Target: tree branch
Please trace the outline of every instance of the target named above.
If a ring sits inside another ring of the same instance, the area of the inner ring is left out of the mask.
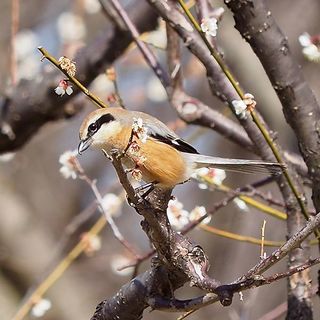
[[[287,39],[280,29],[266,5],[264,0],[256,1],[244,1],[240,3],[237,1],[231,1],[225,2],[233,12],[236,24],[235,26],[251,46],[261,62],[282,104],[285,117],[287,121],[294,131],[297,137],[302,155],[308,167],[310,176],[313,183],[313,199],[317,212],[320,211],[320,169],[318,165],[319,161],[320,153],[319,124],[320,126],[320,108],[313,93],[305,80],[301,69],[294,60],[290,51]]]

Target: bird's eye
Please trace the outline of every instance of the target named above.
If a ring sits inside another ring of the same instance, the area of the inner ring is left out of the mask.
[[[89,125],[88,130],[89,132],[93,133],[97,131],[98,127],[96,123],[93,123]]]

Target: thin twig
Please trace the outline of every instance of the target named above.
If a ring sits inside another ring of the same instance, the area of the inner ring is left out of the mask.
[[[77,169],[79,173],[79,178],[86,182],[88,184],[96,198],[101,213],[103,213],[112,230],[115,237],[135,258],[139,259],[140,255],[137,253],[135,248],[124,238],[119,229],[115,223],[109,211],[110,210],[105,210],[102,197],[96,185],[96,180],[91,180],[85,173],[79,162],[75,160],[76,162]]]
[[[38,47],[38,49],[42,54],[43,55],[42,59],[45,59],[44,58],[48,60],[57,67],[60,71],[64,73],[68,79],[69,80],[75,85],[77,86],[80,91],[81,91],[93,101],[97,106],[101,108],[105,108],[110,107],[102,101],[99,97],[95,95],[90,91],[74,76],[69,75],[66,70],[62,69],[59,63],[46,49],[42,47]]]
[[[212,293],[210,293],[193,299],[186,300],[166,299],[161,297],[157,297],[149,300],[149,301],[154,309],[163,310],[174,312],[191,311],[186,314],[189,315],[194,312],[200,308],[219,301],[216,295]],[[320,263],[320,257],[314,259],[310,259],[305,263],[291,269],[286,272],[281,273],[277,273],[273,275],[268,277],[258,276],[252,278],[248,278],[240,282],[234,283],[228,285],[222,286],[230,289],[233,293],[255,288],[273,283],[282,279],[290,277],[294,274],[299,273],[311,267]],[[183,319],[187,316],[185,314],[183,317],[179,317],[179,319]]]
[[[170,88],[170,79],[166,71],[162,67],[154,54],[148,47],[145,42],[141,41],[139,32],[121,5],[117,0],[108,0],[112,5],[114,9],[122,20],[128,29],[132,36],[138,48],[139,48],[145,59],[154,71],[157,76],[158,76],[164,87],[168,91]],[[105,7],[104,0],[100,0],[101,5]]]
[[[244,242],[252,244],[259,245],[263,248],[262,243],[264,246],[273,247],[280,247],[285,242],[258,239],[253,237],[247,236],[242,235],[219,229],[205,224],[200,224],[199,226],[201,229],[216,235],[219,236],[230,239],[235,240],[240,242]]]
[[[263,259],[265,258],[266,254],[264,250],[264,245],[267,245],[267,241],[265,241],[265,234],[266,220],[264,220],[263,223],[261,230],[261,245],[260,254],[260,258]]]
[[[237,189],[238,193],[237,197],[246,203],[246,204],[251,206],[259,210],[277,218],[282,220],[286,220],[287,216],[285,212],[283,212],[263,203],[254,199],[250,196],[253,193],[246,194],[245,190],[246,190],[251,187],[250,186],[246,186],[243,188],[239,188]],[[231,189],[231,188],[224,184],[222,184],[218,186],[213,184],[210,178],[203,177],[202,176],[200,181],[205,183],[214,190],[221,191],[225,193],[228,193],[234,189]]]

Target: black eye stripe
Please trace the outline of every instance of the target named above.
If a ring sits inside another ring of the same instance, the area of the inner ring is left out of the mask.
[[[108,113],[109,114],[105,114],[98,119],[97,118],[96,123],[98,127],[99,128],[100,128],[102,124],[107,123],[108,123],[115,120],[115,119],[112,115]]]
[[[91,123],[88,127],[88,136],[92,136],[94,133],[98,131],[101,126],[105,123],[108,123],[115,120],[115,118],[110,114],[104,114],[93,123]]]

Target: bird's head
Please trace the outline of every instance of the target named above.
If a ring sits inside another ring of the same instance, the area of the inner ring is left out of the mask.
[[[79,133],[80,139],[81,140],[78,146],[78,150],[79,154],[81,154],[92,145],[94,148],[103,149],[108,149],[108,143],[111,137],[118,133],[121,129],[120,117],[119,117],[118,113],[122,114],[120,110],[119,110],[109,108],[105,109],[100,109],[93,112],[88,115],[84,120],[81,125]]]

